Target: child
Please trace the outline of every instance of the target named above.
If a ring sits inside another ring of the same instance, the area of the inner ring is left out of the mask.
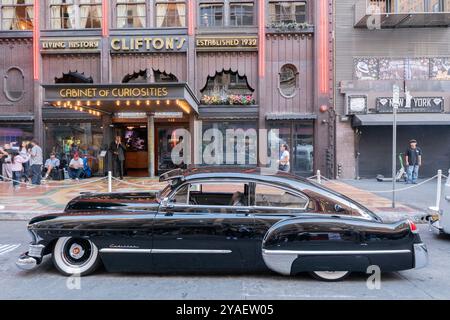
[[[13,151],[11,155],[12,162],[11,166],[12,170],[12,173],[13,187],[17,189],[20,187],[20,182],[24,168],[22,164],[30,160],[29,159],[28,157],[23,155],[20,155],[18,151]]]

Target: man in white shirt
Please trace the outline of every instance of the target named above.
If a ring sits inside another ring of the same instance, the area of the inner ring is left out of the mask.
[[[57,158],[55,153],[51,153],[50,156],[50,158],[46,160],[44,167],[44,169],[46,172],[45,176],[43,180],[47,180],[50,175],[52,174],[52,170],[54,169],[56,170],[59,168],[60,164],[60,160]]]
[[[70,161],[69,166],[69,175],[71,179],[76,180],[78,181],[80,178],[83,172],[84,167],[84,163],[82,158],[80,158],[78,153],[74,153],[74,158]]]

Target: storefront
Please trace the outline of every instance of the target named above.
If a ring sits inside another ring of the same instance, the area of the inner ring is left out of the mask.
[[[349,119],[355,138],[356,177],[365,178],[373,178],[380,174],[390,177],[392,170],[392,143],[393,105],[392,90],[393,86],[399,86],[401,92],[397,120],[397,149],[398,155],[406,153],[410,139],[416,139],[423,152],[423,165],[421,169],[421,176],[434,176],[439,169],[447,171],[450,166],[450,141],[449,84],[445,81],[436,81],[406,80],[404,81],[385,81],[381,82],[363,81],[342,81],[341,91],[345,94]],[[400,168],[399,160],[396,168]]]
[[[44,85],[45,92],[44,97],[47,108],[53,108],[53,112],[60,115],[51,117],[52,111],[46,110],[46,150],[69,156],[78,151],[92,159],[91,164],[95,171],[110,170],[111,166],[110,158],[107,152],[114,136],[121,136],[127,150],[124,164],[127,174],[133,176],[144,176],[160,174],[176,167],[171,158],[171,150],[180,140],[177,129],[184,129],[188,132],[192,131],[198,112],[198,101],[186,83],[168,83],[103,85],[85,84],[66,84]],[[70,113],[72,119],[68,121],[67,117]],[[104,138],[105,132],[109,137]]]

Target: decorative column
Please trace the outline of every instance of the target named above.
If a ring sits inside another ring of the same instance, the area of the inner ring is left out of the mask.
[[[33,39],[33,75],[34,83],[33,81],[34,101],[34,136],[42,146],[44,142],[44,130],[42,113],[43,102],[44,104],[43,90],[41,86],[40,80],[42,76],[41,64],[40,45],[40,23],[41,11],[40,0],[34,0]]]
[[[314,157],[315,161],[315,170],[319,170],[329,178],[334,178],[335,174],[335,122],[334,109],[332,97],[333,92],[332,75],[332,14],[332,4],[330,0],[318,0],[314,2],[315,32],[315,108],[317,116],[317,120],[315,126],[315,153]]]
[[[147,136],[148,142],[148,151],[149,177],[154,178],[155,176],[155,130],[154,113],[147,113],[147,126],[148,138]]]

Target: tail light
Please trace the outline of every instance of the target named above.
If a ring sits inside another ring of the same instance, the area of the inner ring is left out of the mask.
[[[419,233],[418,232],[417,226],[416,225],[413,221],[409,220],[408,221],[409,227],[411,232],[415,234]]]

